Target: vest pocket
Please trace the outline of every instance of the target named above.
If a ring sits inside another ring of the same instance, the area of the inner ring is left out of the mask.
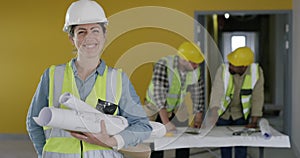
[[[98,102],[96,106],[96,109],[103,113],[113,115],[117,108],[117,105],[114,104],[106,101],[100,100],[102,99],[98,99]]]
[[[243,89],[240,91],[240,95],[248,95],[252,94],[252,89]]]

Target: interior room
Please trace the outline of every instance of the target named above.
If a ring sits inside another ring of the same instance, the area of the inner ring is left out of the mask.
[[[106,0],[95,0],[104,7],[109,21],[107,28],[107,37],[102,57],[108,65],[120,68],[127,74],[143,104],[148,84],[151,79],[153,64],[160,57],[176,53],[177,46],[184,40],[195,41],[206,55],[206,63],[202,67],[205,83],[205,102],[208,107],[212,81],[218,66],[228,60],[224,57],[236,47],[245,45],[251,47],[255,53],[255,60],[263,68],[265,81],[264,93],[265,101],[263,112],[265,117],[275,129],[288,137],[290,142],[290,148],[281,148],[265,147],[262,154],[259,147],[249,147],[247,155],[250,158],[262,157],[267,158],[280,158],[284,157],[293,158],[300,157],[300,133],[299,115],[300,109],[298,105],[300,101],[300,73],[299,69],[300,49],[300,18],[300,0],[289,0],[283,1],[275,0],[248,0],[210,1],[200,0],[174,1],[170,0],[158,1],[143,1],[137,0],[113,2]],[[0,47],[2,51],[0,55],[0,69],[2,73],[1,82],[1,97],[0,104],[2,111],[0,118],[0,148],[1,158],[27,158],[38,157],[26,130],[26,117],[33,96],[44,71],[50,66],[64,63],[75,57],[74,48],[67,34],[62,31],[65,19],[65,14],[68,7],[74,0],[62,0],[40,1],[35,0],[31,1],[0,1],[1,31]],[[203,157],[207,158],[220,157],[219,147],[208,147],[206,148],[191,148],[190,158]],[[175,150],[165,150],[165,158],[175,158]]]

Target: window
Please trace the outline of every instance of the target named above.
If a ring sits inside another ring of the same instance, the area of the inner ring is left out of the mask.
[[[233,51],[237,48],[246,46],[246,36],[237,35],[233,35],[231,38],[231,51]]]

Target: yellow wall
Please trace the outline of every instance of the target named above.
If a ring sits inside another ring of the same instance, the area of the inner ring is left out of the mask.
[[[195,11],[240,10],[290,10],[292,7],[292,0],[288,0],[284,1],[280,0],[229,0],[225,1],[217,0],[213,1],[203,0],[158,0],[127,0],[123,1],[109,0],[100,1],[110,19],[107,45],[103,57],[109,65],[123,68],[130,78],[136,88],[138,94],[143,98],[145,89],[151,77],[152,62],[161,56],[174,53],[176,48],[183,40],[188,39],[193,40],[193,22],[192,18]],[[25,120],[29,104],[34,93],[42,73],[49,65],[64,63],[74,56],[72,53],[72,45],[68,40],[66,34],[62,32],[62,28],[64,21],[64,15],[67,8],[72,1],[70,0],[31,0],[27,1],[1,1],[0,8],[0,65],[0,70],[1,74],[0,83],[0,104],[1,108],[0,121],[0,133],[26,133]]]

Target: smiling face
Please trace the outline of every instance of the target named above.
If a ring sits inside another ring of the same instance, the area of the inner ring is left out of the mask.
[[[93,23],[95,24],[84,24],[75,26],[74,31],[74,36],[70,36],[70,39],[77,49],[78,51],[78,57],[83,58],[95,58],[95,57],[99,58],[105,43],[105,34],[100,24]]]

